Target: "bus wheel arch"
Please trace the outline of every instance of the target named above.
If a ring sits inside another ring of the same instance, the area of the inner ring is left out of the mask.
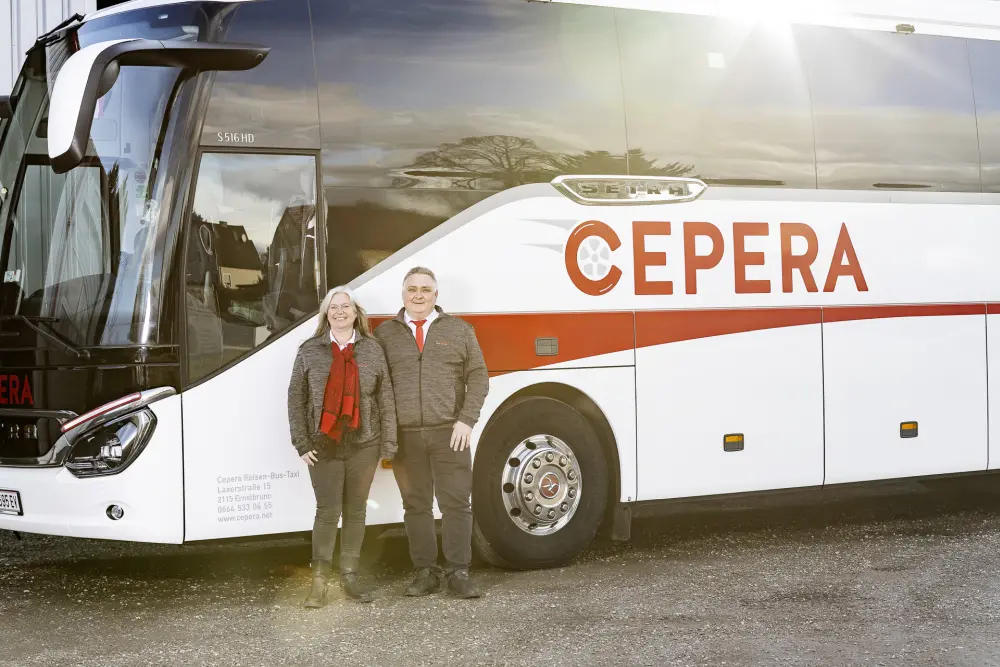
[[[494,566],[521,569],[559,566],[571,561],[589,545],[597,534],[606,533],[620,496],[621,480],[617,442],[606,416],[593,400],[578,389],[558,383],[543,383],[524,388],[508,397],[490,418],[479,441],[473,471],[474,544],[479,555]],[[541,474],[563,495],[544,507],[520,501],[531,493],[542,494],[540,475],[533,485],[521,486],[532,477],[530,473]],[[537,522],[527,513],[532,510],[542,518]],[[574,497],[575,485],[579,485],[579,498]],[[511,460],[525,469],[513,468]]]

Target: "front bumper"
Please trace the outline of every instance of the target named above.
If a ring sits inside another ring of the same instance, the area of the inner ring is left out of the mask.
[[[21,516],[0,514],[0,530],[75,537],[145,542],[180,544],[184,539],[181,398],[173,395],[148,405],[157,417],[157,425],[147,446],[133,463],[116,475],[92,478],[78,478],[64,467],[44,468],[0,467],[0,490],[19,491],[23,512]],[[107,510],[112,504],[121,507],[125,513],[118,521],[109,517]]]

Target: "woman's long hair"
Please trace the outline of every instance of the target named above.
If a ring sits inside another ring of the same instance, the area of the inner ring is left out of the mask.
[[[343,293],[348,296],[356,314],[356,318],[354,324],[354,328],[359,336],[367,337],[371,336],[367,313],[357,300],[352,290],[346,286],[339,286],[330,290],[323,300],[320,309],[315,336],[330,332],[330,325],[328,319],[328,313],[333,297],[339,293]]]

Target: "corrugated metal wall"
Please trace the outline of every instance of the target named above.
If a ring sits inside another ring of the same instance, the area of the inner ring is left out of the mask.
[[[75,13],[85,14],[96,10],[97,0],[0,0],[0,94],[7,94],[10,90],[23,62],[24,53],[34,42],[37,36],[47,31]]]

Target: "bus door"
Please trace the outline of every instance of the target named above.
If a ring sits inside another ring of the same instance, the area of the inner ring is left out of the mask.
[[[317,156],[309,154],[276,154],[253,152],[204,152],[200,158],[190,210],[187,216],[184,296],[186,385],[183,397],[184,416],[186,540],[195,540],[307,530],[311,527],[314,501],[308,474],[291,445],[287,417],[287,387],[297,346],[314,331],[320,279],[317,251]]]

